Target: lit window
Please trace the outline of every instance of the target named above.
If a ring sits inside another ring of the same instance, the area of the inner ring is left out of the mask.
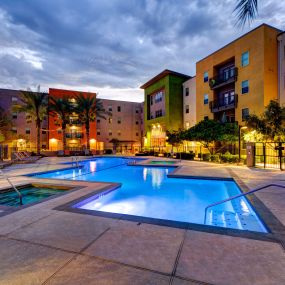
[[[108,120],[110,125],[112,122],[112,118],[109,118]]]
[[[189,105],[186,105],[185,108],[185,113],[189,113]]]
[[[249,53],[248,51],[243,53],[242,52],[241,60],[241,64],[243,67],[248,65],[249,63]]]
[[[242,94],[245,94],[249,92],[249,81],[247,80],[243,81],[242,82]]]
[[[204,76],[204,82],[208,82],[208,72],[204,72],[203,78]]]
[[[247,108],[243,108],[242,111],[242,121],[244,121],[248,118],[249,114],[249,109]]]
[[[185,96],[189,96],[189,88],[187,88],[189,87],[185,88]]]
[[[205,105],[208,104],[209,100],[208,94],[204,94],[204,103]]]
[[[188,123],[187,121],[185,124],[186,129],[189,129],[190,125],[189,121]]]
[[[121,131],[120,130],[117,132],[118,136],[121,136]]]

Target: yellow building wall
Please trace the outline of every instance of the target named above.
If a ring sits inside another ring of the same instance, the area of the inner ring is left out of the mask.
[[[249,108],[250,114],[260,114],[264,111],[264,107],[268,104],[270,100],[277,98],[277,90],[278,86],[277,81],[278,76],[277,61],[277,36],[280,31],[266,25],[262,25],[252,31],[205,58],[196,63],[196,89],[197,99],[196,103],[197,117],[197,122],[202,121],[206,115],[212,120],[214,116],[209,107],[209,104],[204,105],[204,94],[209,94],[209,102],[213,100],[214,92],[209,86],[209,82],[204,82],[204,72],[208,72],[209,79],[214,76],[214,67],[223,63],[232,58],[235,60],[235,65],[238,69],[238,77],[235,83],[235,93],[238,94],[238,104],[235,110],[235,120],[242,125],[242,108]],[[241,67],[241,56],[245,51],[249,51],[249,66]],[[241,83],[245,80],[249,80],[249,93],[245,94],[241,94]]]

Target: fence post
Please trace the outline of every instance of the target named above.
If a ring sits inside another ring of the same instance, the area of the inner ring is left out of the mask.
[[[266,143],[263,143],[263,150],[264,164],[264,170],[266,167]]]

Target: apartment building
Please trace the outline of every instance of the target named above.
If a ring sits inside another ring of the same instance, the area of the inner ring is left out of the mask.
[[[68,150],[73,150],[86,147],[87,145],[87,140],[85,126],[79,120],[78,115],[75,113],[70,116],[69,120],[69,124],[67,126],[65,135],[66,137],[66,142]],[[49,150],[62,150],[63,148],[62,131],[60,122],[60,118],[48,114],[49,140]],[[75,97],[80,94],[86,95],[89,94],[96,97],[96,93],[84,92],[69,90],[49,88],[49,96],[53,96],[55,98],[61,98],[66,97],[70,98],[70,102],[76,104]],[[93,150],[101,148],[100,144],[97,144],[96,135],[96,121],[90,123],[90,149]]]
[[[164,70],[141,86],[144,91],[144,128],[145,132],[144,137],[144,147],[157,147],[161,148],[166,146],[166,131],[177,130],[183,128],[183,88],[182,84],[191,77],[190,76],[169,70]]]
[[[36,146],[37,132],[35,124],[31,119],[29,114],[13,112],[13,105],[20,104],[21,90],[0,89],[0,106],[8,113],[12,123],[11,130],[7,137],[5,142],[11,147],[16,148],[19,150],[36,150]],[[41,149],[48,149],[48,140],[47,127],[48,123],[47,120],[44,120],[42,125],[41,136]]]
[[[101,118],[97,118],[96,123],[97,127],[96,132],[97,140],[103,143],[105,149],[113,149],[115,146],[117,150],[123,153],[130,152],[135,152],[140,151],[142,143],[142,138],[143,122],[142,118],[143,110],[143,104],[141,103],[122,101],[111,100],[103,99],[99,99],[102,101],[104,109],[111,113],[113,116],[106,116],[106,119]],[[113,140],[117,140],[117,145],[113,145]]]
[[[193,77],[183,83],[183,127],[184,129],[188,129],[196,124],[196,77]]]
[[[222,121],[237,122],[241,126],[248,114],[260,115],[271,100],[276,100],[278,96],[278,51],[277,36],[282,31],[265,24],[258,27],[204,58],[196,63],[196,87],[197,99],[196,103],[197,117],[197,122],[206,118],[214,119]]]
[[[279,34],[277,38],[278,42],[278,99],[280,103],[281,106],[285,106],[285,32],[283,32]]]

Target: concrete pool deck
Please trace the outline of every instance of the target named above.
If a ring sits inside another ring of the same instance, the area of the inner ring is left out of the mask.
[[[239,236],[189,229],[182,229],[69,212],[54,209],[109,185],[105,183],[44,179],[22,176],[26,174],[65,168],[70,166],[58,163],[71,161],[70,158],[43,158],[35,164],[10,166],[4,171],[16,185],[35,182],[57,184],[75,187],[77,189],[66,194],[4,216],[0,218],[0,284],[69,284],[100,284],[172,284],[176,285],[209,284],[275,285],[285,284],[285,245],[281,243],[285,238],[285,233],[279,232],[280,242],[274,240],[269,241]],[[285,186],[285,176],[283,172],[277,171],[191,161],[182,161],[174,174],[183,176],[234,178],[240,184],[250,189],[273,182]],[[280,225],[285,226],[285,189],[272,187],[256,193],[256,197],[266,206]],[[7,182],[0,178],[0,188],[8,186]]]

